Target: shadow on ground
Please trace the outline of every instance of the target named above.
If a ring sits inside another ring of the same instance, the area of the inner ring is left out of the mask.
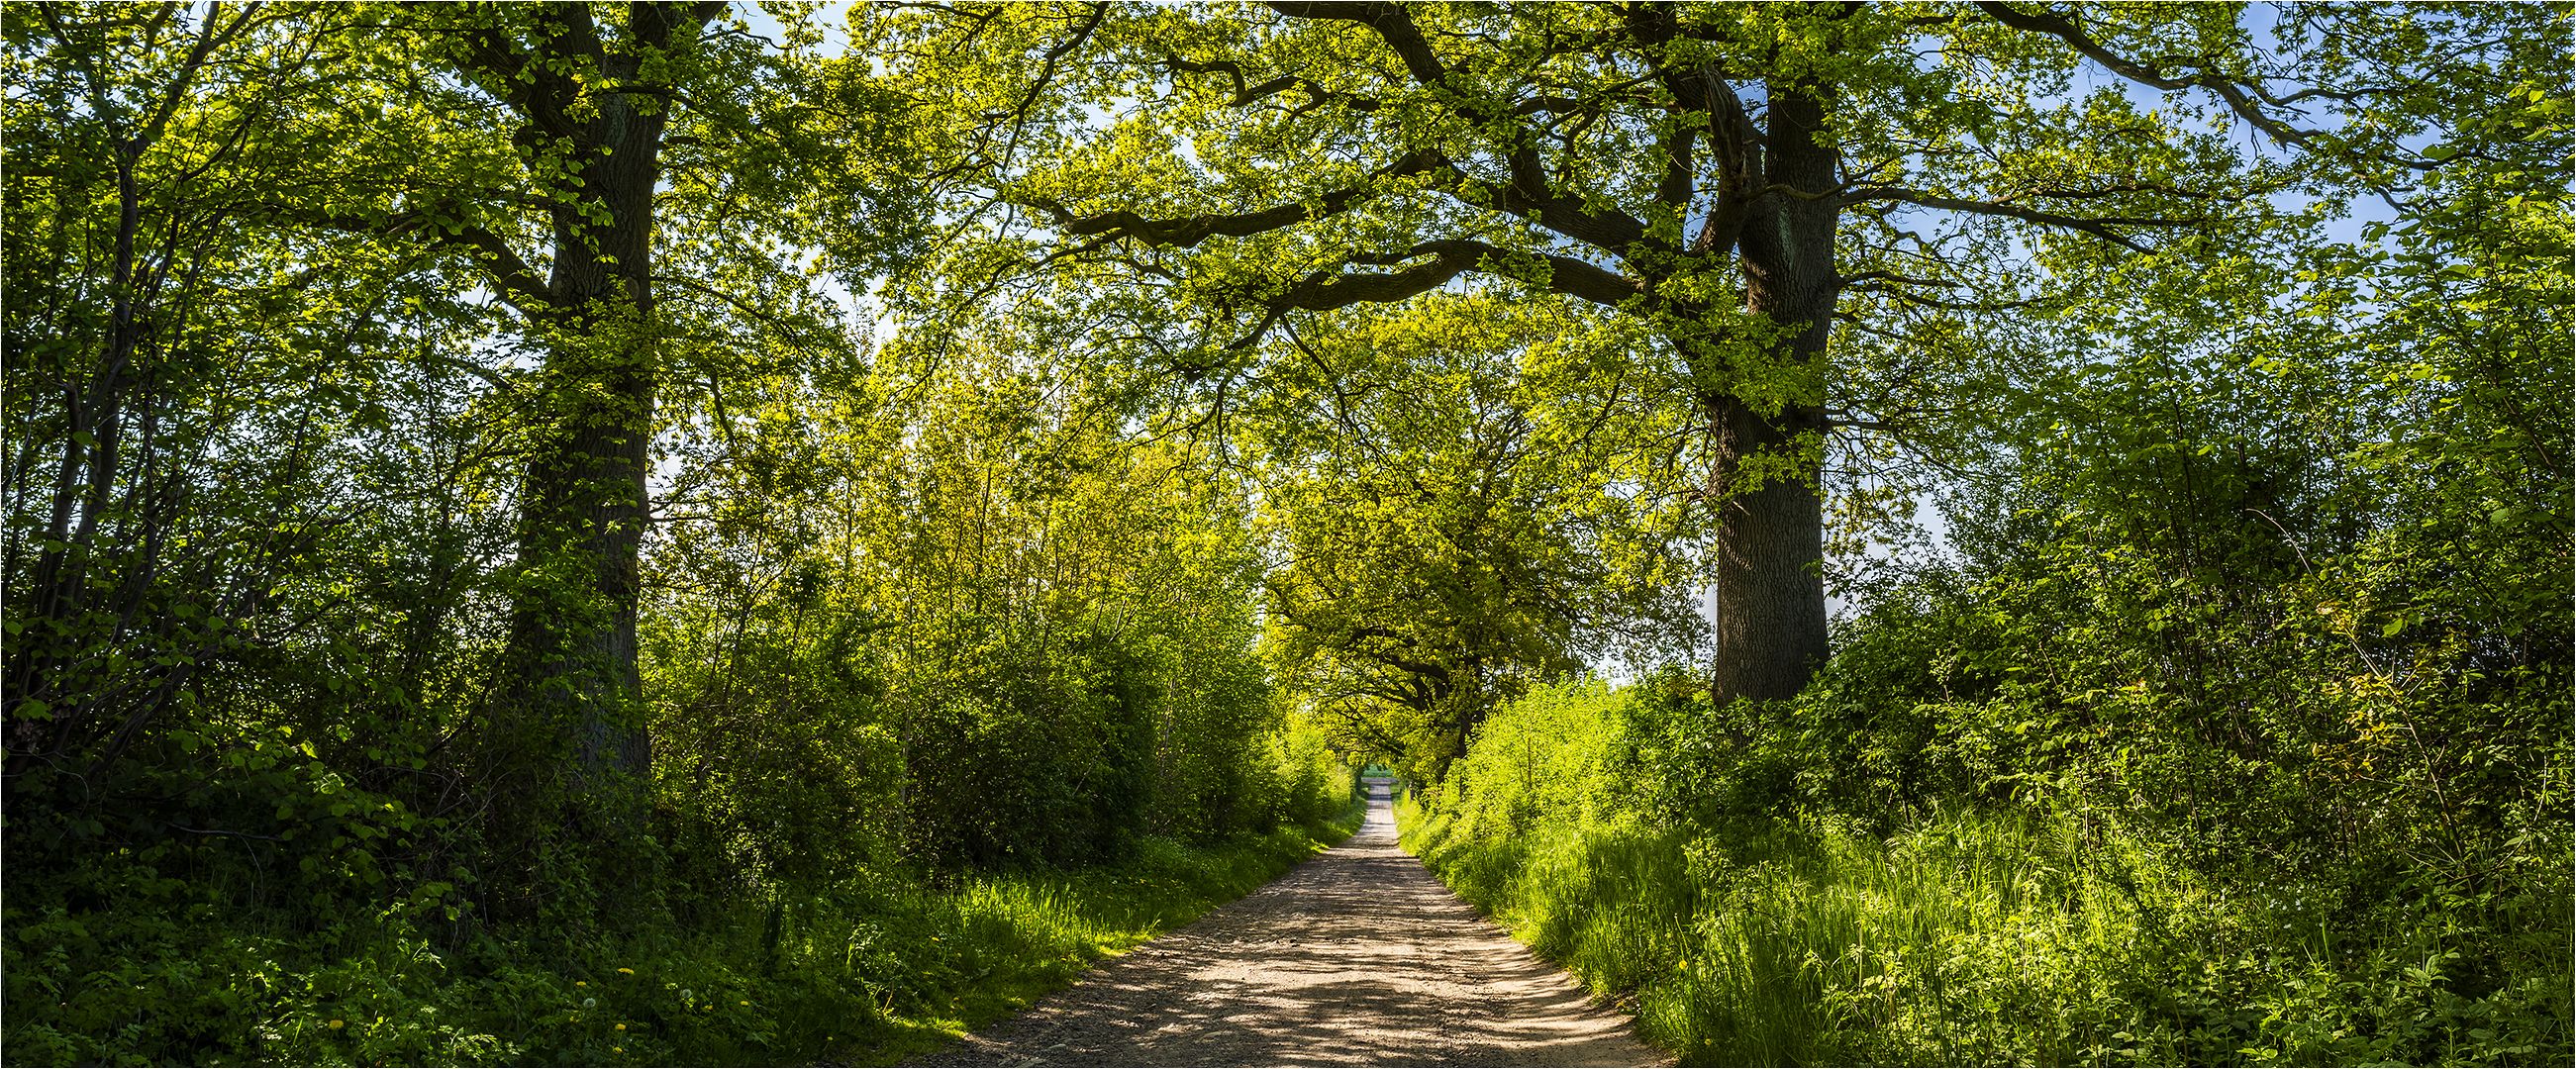
[[[1495,1065],[1562,1066],[1667,1064],[1667,1056],[1636,1039],[1626,1017],[1596,1006],[1572,979],[1534,955],[1451,893],[1396,844],[1385,782],[1371,782],[1369,819],[1351,839],[1248,896],[1090,972],[1081,983],[922,1061],[926,1065]]]

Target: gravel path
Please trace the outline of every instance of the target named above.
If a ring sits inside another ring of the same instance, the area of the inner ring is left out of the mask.
[[[1621,1066],[1670,1064],[1668,1056],[1635,1038],[1625,1017],[1594,1005],[1573,979],[1541,960],[1444,888],[1397,845],[1384,783],[1371,783],[1368,820],[1351,839],[1247,896],[1093,970],[1080,982],[922,1062],[935,1066],[1443,1065]]]

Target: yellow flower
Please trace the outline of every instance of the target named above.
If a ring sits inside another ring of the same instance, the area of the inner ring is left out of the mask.
[[[612,1046],[612,1052],[623,1054],[623,1047]]]
[[[345,1020],[339,1019],[333,1019],[328,1022],[328,1027],[334,1029],[341,1029],[345,1027]]]
[[[739,1004],[746,1007],[750,1005],[750,1002],[747,1000],[742,1000]]]
[[[586,987],[586,981],[580,981],[576,980],[576,987]]]
[[[627,1030],[627,1025],[621,1022],[614,1026],[616,1031],[623,1031]]]
[[[616,970],[619,974],[634,975],[634,970],[630,968],[621,967]]]

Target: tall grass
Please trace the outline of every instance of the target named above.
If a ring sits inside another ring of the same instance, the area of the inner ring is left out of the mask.
[[[803,919],[789,923],[778,958],[779,973],[864,993],[868,1012],[855,1018],[843,1008],[785,1019],[787,1049],[821,1050],[830,1058],[884,1063],[926,1050],[1018,1009],[1070,981],[1099,959],[1131,948],[1250,891],[1355,829],[1359,810],[1355,807],[1327,826],[1287,829],[1204,848],[1160,838],[1146,838],[1130,861],[1114,868],[1067,871],[1040,870],[973,877],[946,889],[906,881],[819,897]],[[752,929],[747,916],[736,931]]]
[[[296,937],[162,917],[145,954],[118,961],[113,975],[78,975],[66,955],[25,955],[11,989],[55,996],[84,1025],[76,1030],[13,1014],[6,1031],[8,1062],[24,1064],[143,1064],[145,1051],[183,1049],[166,1036],[194,1034],[201,1053],[179,1061],[302,1064],[874,1064],[904,1060],[1022,1007],[1103,957],[1134,946],[1255,888],[1356,829],[1362,812],[1354,798],[1333,820],[1202,844],[1147,837],[1119,864],[1069,870],[1036,869],[939,879],[903,869],[874,870],[821,887],[783,889],[672,919],[639,916],[630,927],[543,940],[514,932],[444,940],[395,915],[349,917]],[[133,936],[56,912],[10,918],[8,937],[27,946]]]
[[[1402,840],[1448,884],[1598,991],[1633,1007],[1643,1031],[1693,1064],[2299,1064],[2563,1062],[2569,1047],[2567,949],[2552,942],[2566,918],[2515,917],[2513,909],[2567,900],[2546,890],[2480,900],[2401,894],[2354,924],[2351,903],[2313,900],[2292,885],[2217,881],[2180,865],[2118,826],[2025,809],[1944,812],[1880,837],[1826,818],[1748,819],[1717,826],[1657,825],[1612,803],[1635,788],[1597,755],[1620,732],[1606,692],[1538,694],[1556,707],[1531,717],[1547,731],[1517,731],[1507,709],[1491,737],[1507,742],[1481,766],[1472,750],[1443,792],[1399,801]],[[1588,792],[1585,804],[1528,805],[1553,756],[1564,758],[1549,793]],[[1556,756],[1523,737],[1564,739]]]

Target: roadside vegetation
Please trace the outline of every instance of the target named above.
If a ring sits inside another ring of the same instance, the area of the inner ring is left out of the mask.
[[[1532,694],[1497,714],[1449,787],[1398,802],[1403,839],[1446,883],[1601,994],[1636,1013],[1643,1034],[1694,1064],[2550,1064],[2568,1051],[2567,879],[2548,826],[2497,859],[2496,885],[2467,888],[2381,861],[2378,884],[2344,872],[2304,878],[2258,855],[2195,867],[2188,849],[2101,812],[1965,798],[1897,822],[1793,804],[1691,820],[1657,812],[1650,798],[1683,769],[1659,766],[1646,739],[1677,710],[1648,693],[1579,685]]]
[[[152,1061],[302,1064],[762,1064],[798,1061],[888,1063],[935,1048],[1070,981],[1094,960],[1129,948],[1257,887],[1355,829],[1359,810],[1349,805],[1317,822],[1200,845],[1148,836],[1116,864],[975,874],[936,882],[899,871],[859,874],[826,887],[705,905],[573,937],[540,933],[459,933],[431,903],[314,924],[307,908],[225,912],[164,880],[111,903],[152,902],[157,912],[108,920],[60,915],[13,926],[22,947],[47,947],[12,970],[11,1061],[21,1064],[121,1064],[153,1051]],[[117,858],[101,866],[109,886],[155,880],[148,861]]]
[[[1941,502],[1951,550],[1869,565],[1848,581],[1860,604],[1835,624],[1835,658],[1796,699],[1715,706],[1691,672],[1655,671],[1620,689],[1574,681],[1531,691],[1485,717],[1445,776],[1421,784],[1400,809],[1406,841],[1448,882],[1603,993],[1634,1006],[1647,1033],[1692,1060],[1723,1064],[2555,1064],[2571,1057],[2571,706],[2566,405],[2525,388],[2567,379],[2567,275],[2539,255],[2568,244],[2565,219],[2494,205],[2472,184],[2456,204],[2409,219],[2401,252],[2357,277],[2376,312],[2355,321],[2320,315],[2189,351],[2136,335],[2102,343],[2121,354],[2033,399],[2028,447],[1990,457],[1974,481]],[[2495,264],[2473,282],[2450,265]]]
[[[12,1063],[800,1063],[902,1057],[1255,884],[1349,828],[1355,767],[1377,763],[1415,785],[1408,833],[1438,867],[1696,1058],[1755,1061],[2566,1061],[2570,933],[2570,24],[2565,5],[1447,4],[0,3],[0,525],[0,1059]]]

